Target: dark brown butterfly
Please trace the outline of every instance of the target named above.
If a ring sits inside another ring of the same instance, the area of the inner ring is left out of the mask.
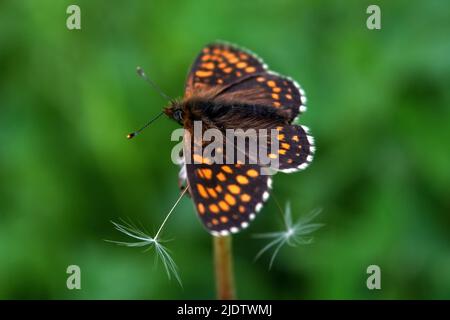
[[[192,134],[194,121],[201,121],[204,129],[214,128],[223,132],[227,129],[278,129],[277,137],[280,147],[277,155],[271,155],[279,160],[279,171],[290,172],[305,169],[311,161],[314,150],[312,137],[308,135],[308,128],[293,123],[294,119],[305,110],[306,98],[304,92],[295,81],[270,71],[260,58],[248,51],[226,43],[213,43],[205,47],[197,57],[188,76],[184,96],[181,100],[172,102],[163,112],[184,127],[186,131]],[[185,142],[185,148],[191,148],[190,161],[183,165],[181,177],[186,181],[197,211],[203,223],[211,234],[218,236],[236,232],[247,227],[268,198],[272,179],[267,175],[261,175],[261,164],[236,163],[232,164],[219,164],[204,158],[198,147],[205,145],[204,141]]]

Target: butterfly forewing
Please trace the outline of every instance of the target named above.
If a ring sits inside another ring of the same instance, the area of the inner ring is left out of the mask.
[[[196,90],[206,90],[207,88],[216,86],[225,87],[256,74],[264,72],[267,69],[262,60],[252,53],[248,51],[226,43],[214,43],[205,47],[197,57],[194,62],[188,75],[185,91],[185,96],[188,97],[194,95]]]
[[[249,51],[230,44],[222,43],[214,43],[205,47],[195,60],[187,79],[185,97],[194,96],[196,91],[207,90],[214,87],[222,88],[221,92],[217,97],[217,101],[237,101],[241,103],[272,106],[283,111],[287,120],[291,122],[301,113],[306,112],[306,98],[304,90],[292,79],[267,70],[267,65],[256,55]]]

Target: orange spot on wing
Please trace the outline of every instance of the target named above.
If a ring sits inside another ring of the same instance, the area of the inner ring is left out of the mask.
[[[224,211],[229,211],[230,207],[229,206],[226,202],[222,200],[222,201],[219,202],[219,207]]]
[[[236,181],[240,184],[244,184],[242,185],[248,184],[249,181],[248,178],[242,175],[238,175],[236,178]]]
[[[202,203],[198,203],[197,207],[200,214],[204,214],[205,212],[205,208],[203,204]]]
[[[221,167],[222,171],[223,171],[227,173],[232,174],[233,172],[232,170],[229,166],[225,165],[224,165]]]
[[[219,221],[215,218],[214,218],[211,220],[212,224],[217,225],[219,224]]]
[[[217,198],[217,192],[212,188],[207,188],[207,191],[209,194],[210,195],[214,198]]]
[[[209,210],[212,212],[217,214],[217,212],[218,214],[220,210],[219,208],[216,204],[213,204],[209,205]]]
[[[267,156],[272,159],[276,159],[277,157],[277,155],[271,153]]]
[[[236,64],[236,67],[241,69],[247,67],[247,63],[245,62],[240,62]]]
[[[251,196],[247,194],[243,194],[242,196],[241,194],[241,200],[244,202],[249,202],[251,200]]]
[[[215,68],[215,64],[212,62],[208,62],[210,63],[203,63],[202,66],[203,68],[211,70]]]
[[[277,93],[281,92],[281,88],[277,87],[275,87],[271,90],[273,90],[273,92]]]
[[[263,77],[258,77],[255,79],[259,82],[264,82],[265,80],[265,78]]]
[[[220,185],[217,185],[215,188],[215,190],[219,193],[221,193],[223,189],[222,188]]]
[[[281,144],[282,148],[289,150],[290,149],[290,145],[287,143],[283,143]]]
[[[200,59],[203,61],[205,61],[210,60],[211,56],[207,54],[205,55]]]
[[[197,169],[197,173],[200,178],[204,178],[204,176],[201,169]]]
[[[235,184],[232,184],[228,186],[228,189],[231,193],[236,194],[240,193],[240,188],[239,186]]]
[[[252,66],[248,67],[244,70],[248,73],[251,73],[256,71],[256,68]]]
[[[236,200],[232,195],[228,194],[226,194],[224,198],[227,203],[232,206],[236,204]]]
[[[197,70],[199,71],[196,71],[195,75],[202,78],[203,77],[208,77],[212,75],[214,73],[211,71]]]
[[[197,189],[201,197],[205,198],[209,198],[207,193],[206,190],[203,185],[199,184],[197,184]]]
[[[283,140],[285,136],[284,134],[278,134],[277,137],[278,140]]]
[[[218,180],[224,182],[222,181],[226,181],[226,179],[225,175],[221,172],[216,175],[216,176]]]
[[[229,67],[222,70],[226,73],[231,73],[233,69],[230,67]]]
[[[253,178],[258,176],[259,174],[257,170],[253,169],[249,169],[247,172],[247,174],[249,177],[253,177]]]
[[[209,180],[210,179],[212,178],[212,170],[208,168],[203,168],[198,170],[202,173],[203,177],[204,177]]]
[[[279,95],[275,93],[272,93],[272,98],[276,100],[278,100],[279,99]]]
[[[291,94],[287,94],[285,95],[287,99],[292,100],[292,95]]]
[[[299,137],[296,135],[294,135],[292,139],[293,140],[297,142],[299,142]]]
[[[267,80],[267,85],[270,87],[275,87],[276,85],[275,81],[271,80],[269,80],[268,82]]]
[[[222,216],[221,215],[220,220],[222,223],[227,223],[228,222],[228,218],[226,216]]]
[[[282,104],[276,101],[272,103],[274,104],[273,105],[278,108],[278,107],[282,106],[280,105]]]
[[[286,154],[286,150],[282,149],[280,149],[279,148],[278,153],[282,155]]]
[[[245,211],[245,207],[241,205],[238,207],[238,209],[240,213],[244,213]]]

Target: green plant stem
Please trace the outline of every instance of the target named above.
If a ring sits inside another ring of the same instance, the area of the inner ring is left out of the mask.
[[[221,236],[219,237],[213,236],[214,257],[215,267],[216,288],[217,292],[217,298],[221,300],[229,300],[236,299],[235,293],[234,276],[233,270],[232,251],[232,241],[231,236]]]

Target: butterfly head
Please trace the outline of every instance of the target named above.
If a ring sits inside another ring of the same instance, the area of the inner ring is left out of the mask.
[[[163,111],[167,116],[175,121],[181,125],[183,125],[185,117],[185,114],[183,104],[179,101],[171,101],[171,102],[168,106],[163,109]]]

